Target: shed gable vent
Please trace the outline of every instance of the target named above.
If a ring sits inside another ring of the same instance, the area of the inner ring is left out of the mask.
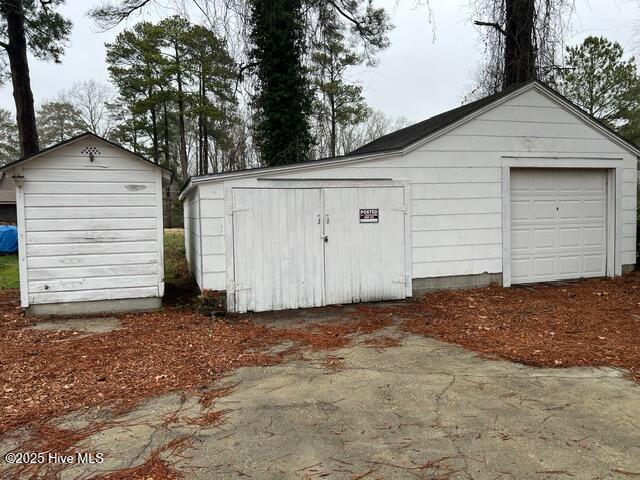
[[[81,154],[95,155],[99,155],[102,153],[101,152],[97,147],[93,146],[87,146],[80,151]]]

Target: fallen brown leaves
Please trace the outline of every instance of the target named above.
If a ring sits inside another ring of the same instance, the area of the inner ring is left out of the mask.
[[[633,274],[621,278],[588,280],[580,282],[505,289],[496,286],[475,290],[440,292],[426,295],[407,305],[404,315],[410,317],[403,325],[407,331],[437,338],[460,345],[490,357],[499,357],[526,364],[543,367],[592,366],[610,366],[626,368],[636,380],[640,381],[640,275]]]
[[[0,433],[17,426],[58,416],[90,406],[105,406],[110,408],[127,409],[147,398],[176,390],[191,390],[210,383],[231,369],[246,365],[268,365],[280,360],[275,356],[248,352],[277,341],[267,328],[245,323],[234,325],[214,321],[190,310],[173,309],[162,312],[120,316],[125,328],[107,333],[79,337],[68,331],[45,332],[28,329],[14,329],[11,321],[8,329],[0,326],[0,340],[3,350],[0,360],[0,380],[3,390],[0,394]]]
[[[184,475],[169,462],[163,458],[173,455],[182,453],[188,447],[191,442],[192,438],[188,436],[182,436],[153,451],[145,462],[138,466],[118,471],[104,475],[100,475],[92,478],[92,480],[178,480],[184,478]]]
[[[0,313],[4,318],[0,325],[0,343],[2,347],[0,358],[0,434],[20,426],[42,424],[50,419],[90,407],[127,411],[146,399],[174,391],[186,391],[201,395],[209,403],[228,391],[214,391],[204,394],[205,387],[234,369],[244,366],[272,365],[281,362],[289,355],[301,349],[328,350],[348,346],[357,335],[373,332],[390,323],[390,318],[365,315],[361,317],[314,325],[273,328],[243,320],[228,323],[205,316],[190,309],[170,308],[160,312],[119,315],[124,328],[106,333],[82,336],[70,331],[38,331],[26,328],[32,321],[18,311],[15,291],[4,295],[5,303],[0,304]],[[268,349],[285,341],[293,342],[294,347],[276,354],[268,353]]]

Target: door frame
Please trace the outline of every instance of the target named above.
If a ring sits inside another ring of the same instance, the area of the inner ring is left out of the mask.
[[[403,187],[403,199],[405,207],[404,218],[405,280],[405,297],[412,297],[412,252],[411,229],[411,210],[410,179],[313,179],[259,178],[254,185],[225,185],[223,189],[225,241],[225,255],[227,307],[228,311],[235,312],[235,271],[233,214],[234,210],[233,189],[313,189],[342,188],[377,187]]]
[[[597,169],[606,171],[606,223],[607,227],[606,244],[606,275],[612,277],[622,275],[621,254],[621,223],[616,220],[622,204],[623,158],[619,157],[577,157],[573,156],[553,157],[501,156],[502,230],[502,260],[503,287],[510,287],[512,283],[511,272],[511,214],[510,210],[511,196],[511,172],[512,168],[545,169]]]

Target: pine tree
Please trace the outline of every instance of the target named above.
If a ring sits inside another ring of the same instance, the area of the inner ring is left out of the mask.
[[[574,47],[567,47],[566,67],[561,72],[558,87],[565,96],[599,120],[615,128],[625,121],[625,117],[629,112],[640,108],[640,77],[638,76],[636,63],[633,57],[623,60],[624,53],[623,49],[619,43],[610,41],[603,37],[590,36],[585,39],[582,44]]]
[[[150,136],[152,144],[152,156],[155,162],[159,164],[160,154],[159,111],[167,93],[168,88],[168,81],[163,67],[164,59],[158,46],[163,31],[149,22],[142,22],[137,24],[130,30],[126,30],[120,33],[112,44],[107,44],[107,62],[111,78],[118,90],[123,103],[128,104],[134,117],[140,122],[142,116],[149,116],[150,122]]]
[[[39,134],[42,147],[45,148],[68,139],[85,131],[85,125],[81,118],[79,110],[70,103],[62,100],[55,100],[44,103],[38,110],[37,116],[39,127]]]
[[[2,166],[16,160],[20,157],[20,150],[18,138],[18,131],[16,123],[12,116],[11,112],[0,107],[0,166]]]
[[[329,156],[334,157],[339,153],[346,153],[339,143],[339,135],[342,128],[356,125],[366,118],[368,111],[362,92],[362,86],[346,82],[345,75],[348,69],[364,62],[364,58],[353,50],[349,44],[344,32],[345,28],[333,10],[322,7],[319,18],[319,34],[314,43],[311,58],[311,76],[316,92],[313,107],[313,113],[318,132],[320,156]]]

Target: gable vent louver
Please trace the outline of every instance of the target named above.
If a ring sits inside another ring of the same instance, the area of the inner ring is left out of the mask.
[[[96,155],[101,155],[101,152],[97,147],[93,146],[87,146],[80,151],[81,154],[87,154],[91,156]]]

